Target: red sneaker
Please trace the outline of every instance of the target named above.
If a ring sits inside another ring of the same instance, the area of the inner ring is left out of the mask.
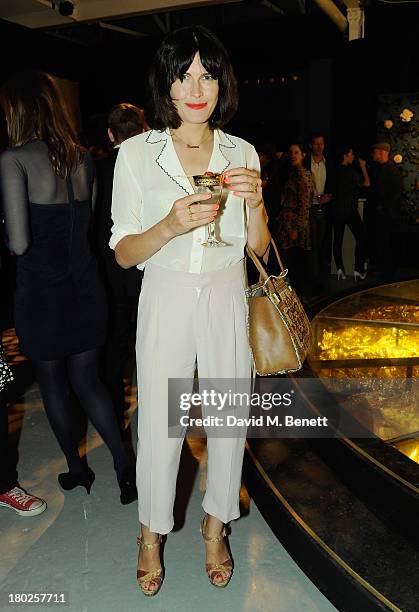
[[[14,488],[0,495],[0,506],[2,506],[10,508],[20,515],[25,516],[34,516],[40,514],[46,509],[47,505],[45,501],[35,496],[29,494],[19,487],[14,487]]]

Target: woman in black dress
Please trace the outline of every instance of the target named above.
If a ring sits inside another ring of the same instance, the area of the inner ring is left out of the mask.
[[[358,161],[359,169],[354,166],[355,155],[351,146],[342,146],[338,154],[338,166],[336,174],[336,193],[333,208],[333,228],[334,232],[333,245],[333,251],[337,272],[338,280],[347,278],[343,263],[342,246],[345,227],[348,226],[355,239],[355,255],[354,280],[364,280],[366,276],[364,272],[365,243],[364,228],[358,209],[358,200],[361,187],[370,187],[370,182],[365,161],[359,158]]]
[[[59,474],[59,484],[67,490],[82,484],[89,493],[95,475],[79,455],[76,428],[70,402],[70,385],[112,454],[121,490],[121,503],[128,503],[136,498],[135,476],[127,458],[111,402],[98,374],[98,356],[100,347],[104,344],[107,321],[106,298],[88,242],[88,230],[95,186],[93,165],[88,155],[79,145],[53,78],[46,73],[32,72],[16,76],[3,87],[2,97],[11,147],[0,156],[0,182],[8,248],[17,255],[17,269],[15,307],[15,326],[22,353],[31,358],[49,421],[68,463],[69,473]]]

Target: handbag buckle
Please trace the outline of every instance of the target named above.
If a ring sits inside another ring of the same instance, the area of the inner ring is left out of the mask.
[[[277,275],[269,275],[265,282],[265,283],[269,281],[272,278],[278,279],[286,277],[288,273],[288,269],[285,269]]]
[[[269,275],[265,282],[263,283],[263,287],[265,292],[273,302],[275,302],[278,304],[281,299],[280,295],[278,295],[275,283],[272,279],[276,279],[274,280],[285,278],[288,272],[288,269],[283,269],[285,270],[278,275]],[[271,286],[275,289],[272,291],[267,285],[271,280]]]
[[[284,269],[279,275],[269,275],[266,280],[263,284],[264,287],[271,279],[281,279],[286,277],[288,273],[288,269]]]

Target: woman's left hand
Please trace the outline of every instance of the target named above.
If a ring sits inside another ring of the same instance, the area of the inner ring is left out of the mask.
[[[257,172],[243,167],[236,168],[227,170],[224,174],[224,181],[228,189],[233,192],[233,194],[243,198],[245,198],[247,204],[250,208],[255,209],[263,203],[262,194],[262,182]]]

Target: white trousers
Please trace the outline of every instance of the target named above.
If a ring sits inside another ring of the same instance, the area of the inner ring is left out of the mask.
[[[138,427],[137,476],[139,520],[153,532],[165,534],[172,530],[176,484],[183,438],[168,438],[168,378],[193,378],[197,361],[199,376],[203,378],[251,378],[252,362],[246,327],[247,306],[244,292],[245,278],[243,261],[223,270],[199,274],[175,272],[147,263],[139,301],[137,333]],[[207,441],[208,455],[207,485],[203,503],[204,511],[226,523],[239,517],[239,497],[245,438],[223,438],[209,437]]]

